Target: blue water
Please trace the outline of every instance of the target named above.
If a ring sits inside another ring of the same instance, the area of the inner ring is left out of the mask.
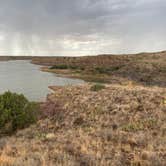
[[[13,92],[20,93],[24,94],[29,100],[34,101],[45,101],[47,94],[51,92],[50,91],[47,86],[58,85],[63,85],[61,86],[68,85],[73,85],[83,83],[83,81],[78,79],[74,79],[58,77],[57,78],[56,74],[45,72],[40,71],[41,66],[32,64],[31,65],[30,61],[16,60],[18,61],[10,61],[0,62],[0,93],[2,93],[9,90]]]

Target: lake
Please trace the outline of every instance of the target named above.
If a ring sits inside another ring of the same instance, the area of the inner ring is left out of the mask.
[[[56,76],[56,74],[45,72],[40,71],[41,66],[32,64],[31,65],[30,61],[24,60],[18,60],[16,61],[6,61],[0,62],[0,93],[2,93],[9,90],[9,91],[24,94],[29,100],[34,101],[44,101],[46,98],[47,94],[51,92],[51,90],[49,90],[48,86],[57,85],[62,85],[60,86],[69,85],[73,85],[83,83],[84,81],[77,79],[64,78]]]

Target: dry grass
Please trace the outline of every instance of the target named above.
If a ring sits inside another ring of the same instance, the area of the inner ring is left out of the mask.
[[[4,165],[9,162],[13,162],[13,164],[9,163],[9,165],[18,165],[22,166],[37,165],[63,165],[67,166],[80,165],[126,166],[130,165],[135,166],[139,165],[143,166],[145,165],[164,166],[166,162],[165,158],[166,154],[166,123],[166,108],[164,103],[166,92],[164,88],[155,87],[151,88],[141,86],[131,85],[130,83],[127,85],[105,85],[106,87],[101,91],[95,92],[90,90],[92,85],[86,84],[78,86],[54,87],[50,87],[56,91],[49,95],[46,103],[42,105],[43,110],[50,112],[45,114],[48,118],[41,120],[36,124],[27,129],[18,131],[17,134],[11,137],[1,138],[1,142],[6,141],[5,145],[1,149],[1,160]]]

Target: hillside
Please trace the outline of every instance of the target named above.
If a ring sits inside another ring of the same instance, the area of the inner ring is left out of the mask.
[[[41,165],[63,165],[68,166],[79,165],[84,166],[82,165],[121,166],[135,165],[148,166],[164,166],[166,162],[165,158],[166,154],[166,107],[165,98],[166,90],[162,88],[147,88],[140,86],[136,86],[106,85],[106,87],[100,91],[97,92],[90,90],[92,85],[88,84],[78,86],[60,87],[51,87],[55,92],[49,95],[48,96],[47,102],[42,104],[42,108],[45,114],[45,118],[29,128],[19,131],[11,137],[1,138],[1,153],[0,160],[1,164],[26,166],[32,165],[36,166]]]
[[[53,67],[44,67],[42,71],[48,71],[58,73],[67,76],[75,78],[79,78],[83,79],[87,81],[101,82],[112,83],[124,83],[132,80],[135,84],[152,85],[162,86],[165,87],[166,85],[166,53],[165,51],[157,53],[143,53],[132,55],[104,55],[85,57],[62,57],[36,58],[36,57],[32,59],[32,63],[44,65]]]

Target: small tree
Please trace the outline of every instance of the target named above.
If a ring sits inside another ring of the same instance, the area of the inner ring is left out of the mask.
[[[38,104],[33,102],[29,102],[23,95],[15,94],[17,93],[12,93],[8,91],[1,95],[0,96],[0,132],[3,133],[10,133],[19,129],[26,127],[31,124],[35,122],[36,122],[37,118],[38,106]]]

